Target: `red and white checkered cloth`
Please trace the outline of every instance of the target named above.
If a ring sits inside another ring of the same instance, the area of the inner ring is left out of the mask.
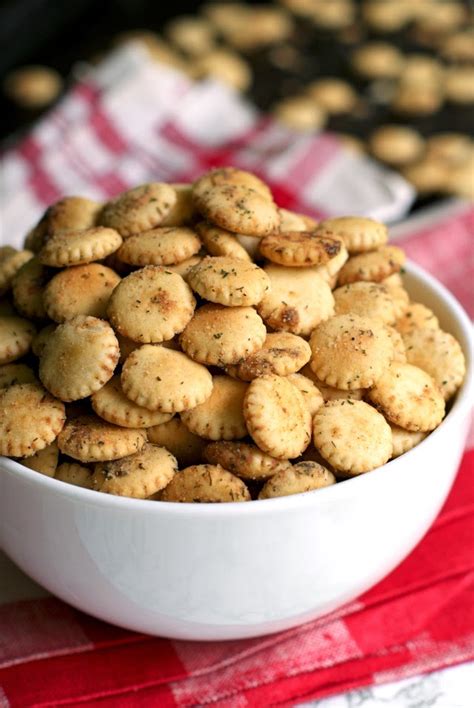
[[[381,683],[474,659],[474,486],[472,482],[474,447],[471,443],[448,502],[428,534],[411,555],[391,575],[353,603],[324,618],[295,629],[265,638],[219,643],[179,642],[139,635],[101,623],[51,598],[10,603],[0,607],[0,708],[71,705],[128,707],[141,706],[180,707],[212,704],[221,708],[284,706],[370,684]],[[67,99],[22,142],[4,155],[1,201],[3,242],[18,242],[46,204],[70,192],[102,199],[151,177],[176,181],[188,180],[211,165],[234,164],[252,169],[270,182],[280,205],[311,213],[337,213],[337,206],[319,197],[334,193],[334,164],[346,164],[338,146],[331,137],[294,138],[267,120],[261,120],[224,88],[211,84],[192,89],[186,80],[165,72],[154,91],[145,94],[128,60],[106,66],[95,80],[82,81]],[[444,281],[472,311],[473,253],[473,208],[466,206],[436,225],[424,226],[404,235],[404,245],[411,257]],[[371,167],[355,161],[352,192],[363,202],[367,194],[357,183],[366,168],[372,180]],[[350,174],[340,175],[342,193],[350,194]],[[156,68],[144,67],[146,83],[156,79]],[[122,89],[118,93],[105,87],[115,85],[119,77]]]

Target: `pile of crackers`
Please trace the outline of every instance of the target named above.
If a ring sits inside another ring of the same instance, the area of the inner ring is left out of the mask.
[[[463,384],[465,359],[457,339],[441,329],[434,313],[422,303],[411,302],[401,275],[405,257],[402,249],[387,244],[387,227],[366,217],[341,217],[320,221],[278,207],[268,186],[252,173],[229,167],[210,170],[192,184],[149,183],[127,191],[104,205],[82,197],[67,197],[52,205],[27,236],[22,252],[6,245],[0,251],[0,453],[20,460],[25,466],[65,482],[114,495],[179,502],[223,502],[262,499],[315,490],[372,470],[414,447],[443,420],[447,403]]]

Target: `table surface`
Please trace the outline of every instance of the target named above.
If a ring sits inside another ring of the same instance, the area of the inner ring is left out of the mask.
[[[298,708],[471,708],[474,694],[474,661],[421,676],[416,676],[392,683],[364,688],[317,701],[301,704]],[[28,577],[6,556],[0,552],[0,604],[46,596],[48,592]]]

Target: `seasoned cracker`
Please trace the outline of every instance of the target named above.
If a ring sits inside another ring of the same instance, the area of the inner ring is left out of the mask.
[[[466,369],[465,357],[458,341],[450,334],[440,329],[432,329],[424,328],[410,331],[403,335],[407,358],[408,362],[422,369],[430,375],[440,389],[445,400],[449,400],[456,392],[464,380]]]
[[[240,245],[245,249],[251,260],[259,260],[259,244],[260,238],[249,235],[235,233],[235,237]]]
[[[345,390],[330,386],[321,381],[312,370],[310,364],[306,364],[302,369],[300,373],[311,381],[322,395],[324,402],[335,400],[345,400],[349,399],[354,400],[362,400],[367,389],[359,389]]]
[[[421,303],[411,302],[401,317],[397,318],[395,326],[399,333],[404,335],[414,330],[421,329],[439,329],[439,323],[438,319],[431,309]]]
[[[146,428],[169,421],[172,417],[172,413],[163,413],[159,411],[152,411],[146,408],[139,406],[129,399],[123,392],[119,375],[112,377],[108,383],[96,392],[92,394],[91,399],[92,408],[98,416],[111,423],[127,428],[133,428],[137,429]]]
[[[42,328],[33,338],[32,342],[31,349],[33,353],[36,357],[40,357],[43,351],[46,344],[49,340],[50,336],[56,329],[56,324],[49,324]]]
[[[135,429],[128,429],[111,424],[94,415],[80,415],[68,420],[58,437],[57,441],[60,452],[84,463],[105,461],[118,459],[132,454],[140,450],[147,440],[146,431]]]
[[[167,266],[167,270],[169,270],[179,275],[187,282],[190,270],[202,260],[202,256],[197,255],[193,256],[178,264]]]
[[[146,442],[140,451],[118,460],[99,463],[95,465],[92,483],[94,488],[98,487],[100,492],[121,496],[143,499],[147,498],[161,490],[170,482],[177,471],[177,462],[174,456],[166,449]]]
[[[327,385],[341,389],[358,389],[371,387],[388,367],[394,356],[393,344],[385,327],[379,321],[353,314],[338,315],[318,325],[311,336],[310,343],[312,351],[311,368],[318,378]]]
[[[73,401],[88,397],[103,386],[110,379],[119,360],[120,352],[118,342],[112,329],[108,323],[97,318],[79,315],[60,325],[52,332],[41,353],[39,368],[39,377],[48,391],[63,401]]]
[[[300,268],[296,272],[294,268],[270,264],[263,269],[270,279],[270,290],[259,304],[257,309],[267,326],[278,331],[286,331],[299,335],[306,336],[310,334],[316,325],[332,316],[334,312],[334,299],[329,285],[317,272],[317,268]]]
[[[247,434],[247,430],[243,414],[243,402],[247,387],[246,383],[231,378],[227,376],[218,375],[213,378],[213,386],[211,395],[202,403],[191,409],[181,413],[181,419],[188,429],[194,434],[209,440],[230,440],[242,438]]]
[[[36,332],[34,325],[26,319],[14,316],[0,316],[0,365],[9,363],[18,359],[28,352]]]
[[[180,336],[180,342],[183,349],[192,359],[203,364],[223,366],[231,364],[237,364],[240,360],[245,359],[263,346],[267,333],[263,321],[252,307],[236,307],[228,308],[221,305],[209,304],[199,308]]]
[[[311,350],[308,343],[299,336],[286,332],[268,333],[261,349],[237,364],[230,373],[245,381],[250,381],[259,376],[267,374],[276,374],[280,376],[286,376],[300,370],[309,360],[311,356]]]
[[[303,461],[289,467],[282,471],[278,472],[267,481],[260,492],[258,498],[261,499],[267,499],[314,491],[335,484],[336,480],[334,474],[324,467],[316,462],[310,461]]]
[[[337,275],[350,256],[345,246],[341,240],[341,249],[337,255],[335,256],[324,265],[315,268],[315,273],[319,275],[324,280],[330,284],[331,289],[334,289],[337,279]]]
[[[256,445],[240,442],[234,442],[220,441],[208,444],[204,450],[204,459],[211,464],[220,465],[238,477],[248,480],[265,480],[279,472],[289,469],[292,465],[286,460],[280,460],[263,452]]]
[[[28,260],[18,271],[12,281],[12,290],[14,303],[17,310],[26,317],[31,318],[37,318],[41,319],[46,317],[46,313],[43,301],[44,288],[51,274],[50,269],[39,262],[38,258],[35,257]]]
[[[75,196],[68,196],[52,204],[46,211],[40,223],[44,223],[44,240],[48,240],[55,233],[61,231],[73,231],[87,229],[94,227],[97,223],[97,219],[102,208],[102,204],[87,198]]]
[[[213,256],[225,256],[233,258],[237,258],[246,261],[251,261],[250,255],[244,247],[240,244],[236,234],[230,232],[201,220],[195,227],[208,253]]]
[[[427,432],[415,431],[410,431],[393,424],[390,424],[392,435],[393,450],[392,457],[395,458],[407,452],[416,446],[427,436]]]
[[[318,222],[310,216],[291,211],[283,208],[279,208],[280,218],[280,232],[293,231],[314,231],[318,225]]]
[[[262,255],[273,263],[290,267],[295,267],[325,265],[341,251],[341,241],[318,235],[313,231],[288,231],[284,232],[280,231],[266,236],[261,240],[259,248]]]
[[[197,464],[202,461],[203,451],[208,441],[192,433],[188,429],[180,419],[179,417],[175,417],[167,422],[148,428],[147,431],[148,439],[151,443],[162,446],[169,450],[176,459],[181,467]]]
[[[208,191],[215,187],[233,185],[249,188],[254,190],[269,201],[274,201],[271,192],[268,186],[254,174],[232,167],[215,168],[206,173],[193,183],[193,197],[196,202]]]
[[[192,268],[188,275],[188,282],[193,290],[206,300],[231,307],[257,305],[269,290],[270,282],[266,273],[255,264],[239,259],[223,256],[217,257],[207,256],[198,264]]]
[[[206,368],[192,360],[183,353],[160,346],[144,345],[130,354],[122,367],[121,383],[124,394],[139,406],[163,413],[173,413],[189,409],[202,403],[212,394],[212,377]]]
[[[58,466],[54,475],[54,478],[62,482],[89,489],[93,489],[92,481],[93,483],[92,471],[88,467],[72,462],[63,462]]]
[[[362,316],[366,316],[376,319],[385,324],[391,325],[395,323],[396,304],[390,295],[389,291],[383,284],[370,282],[361,281],[342,286],[334,290],[333,294],[335,302],[335,314],[337,315],[353,313]]]
[[[34,255],[32,251],[28,250],[18,250],[10,246],[0,246],[0,296],[7,292],[10,287],[15,276],[22,266],[30,260]]]
[[[185,226],[193,222],[196,214],[192,197],[192,184],[182,183],[173,183],[168,186],[173,188],[175,192],[176,200],[173,206],[160,223],[160,227],[170,226],[174,227],[179,226]]]
[[[104,207],[100,217],[100,224],[115,229],[125,238],[160,225],[172,210],[177,201],[177,192],[171,185],[157,182],[139,186],[125,192],[107,203]]]
[[[25,364],[17,364],[8,364],[0,366],[0,388],[6,388],[12,385],[30,383],[38,383],[35,373],[30,367]]]
[[[380,282],[392,274],[399,272],[406,260],[405,254],[400,248],[390,245],[381,247],[376,250],[353,256],[346,262],[339,272],[338,279],[339,284],[342,285],[359,281],[371,281]]]
[[[180,275],[160,266],[148,266],[125,277],[115,289],[110,298],[108,306],[108,317],[113,327],[124,336],[141,343],[160,342],[170,339],[176,334],[182,331],[191,319],[195,308],[195,300],[189,287]]]
[[[158,265],[172,265],[181,263],[198,253],[201,247],[201,242],[195,231],[188,227],[181,226],[177,227],[159,227],[136,234],[126,239],[117,252],[117,256],[121,261],[135,266]]]
[[[394,356],[393,361],[405,363],[407,362],[406,350],[404,342],[401,334],[394,327],[387,325],[386,330],[392,342],[394,350]]]
[[[382,415],[374,408],[363,401],[343,400],[334,400],[325,404],[315,415],[313,421],[313,431],[315,447],[334,469],[352,476],[370,471],[386,463],[392,455],[392,439],[390,427]]]
[[[404,363],[392,362],[391,366],[383,374],[369,392],[369,398],[383,413],[390,422],[408,430],[426,432],[432,430],[438,426],[445,414],[445,403],[440,390],[432,378],[419,367]]]
[[[273,375],[267,375],[255,379],[250,383],[245,398],[243,411],[248,430],[251,436],[260,449],[279,459],[287,459],[294,458],[301,454],[308,445],[311,438],[311,416],[305,402],[303,394],[286,378]]]
[[[162,492],[160,496],[162,501],[187,503],[188,502],[200,503],[239,502],[250,501],[250,494],[243,481],[220,466],[203,464],[188,467],[174,476],[170,483]]]
[[[45,309],[48,316],[57,323],[62,323],[79,315],[105,318],[108,304],[111,295],[116,286],[120,283],[121,279],[114,271],[107,267],[97,263],[92,263],[68,268],[56,274],[44,288],[43,300]]]
[[[55,473],[58,463],[59,451],[56,442],[52,442],[51,444],[40,450],[30,457],[21,460],[21,464],[46,476],[53,477]]]
[[[410,300],[409,295],[403,285],[403,282],[399,273],[395,273],[379,282],[388,290],[388,293],[392,299],[395,307],[395,315],[397,320],[401,317],[408,307]]]
[[[253,189],[238,185],[230,184],[214,187],[204,193],[196,203],[199,211],[206,220],[226,230],[242,234],[262,237],[278,229],[280,219],[277,207],[274,203]]]
[[[312,417],[316,412],[324,403],[324,399],[320,391],[312,380],[306,376],[300,373],[294,373],[287,376],[288,380],[295,386],[297,387],[302,394],[307,407]]]
[[[16,384],[0,390],[0,454],[15,457],[29,457],[51,444],[62,430],[65,420],[65,411],[64,404],[53,397],[38,383]]]
[[[387,227],[383,224],[370,218],[353,216],[331,218],[321,221],[314,234],[331,238],[341,238],[350,255],[362,253],[376,249],[386,244],[388,237]]]
[[[123,241],[117,230],[100,226],[83,230],[67,231],[59,231],[54,233],[46,242],[38,254],[39,261],[45,265],[56,267],[79,265],[103,259],[118,249]]]

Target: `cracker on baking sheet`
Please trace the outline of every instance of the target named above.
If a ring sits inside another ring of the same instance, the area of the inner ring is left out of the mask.
[[[256,445],[242,442],[219,441],[208,444],[204,450],[204,459],[211,464],[220,465],[235,475],[244,479],[259,480],[265,480],[277,473],[290,467],[291,463],[286,460],[277,459],[259,449]]]
[[[408,362],[426,371],[433,379],[442,392],[445,400],[449,400],[456,392],[464,380],[466,369],[465,357],[458,341],[450,334],[440,329],[416,329],[403,335]]]
[[[336,479],[333,473],[321,465],[316,462],[310,461],[302,461],[283,470],[278,472],[267,481],[260,492],[258,498],[261,499],[266,499],[291,495],[312,491],[326,487],[336,483]]]
[[[117,252],[117,256],[121,261],[134,266],[157,265],[171,265],[178,264],[190,258],[199,252],[202,244],[195,231],[186,226],[166,227],[161,226],[134,235],[126,239]]]
[[[177,462],[174,456],[166,449],[150,443],[146,443],[139,451],[117,460],[100,462],[95,465],[92,481],[92,486],[101,492],[116,495],[144,499],[162,490],[172,479],[177,470]]]
[[[105,318],[108,302],[113,291],[121,279],[112,269],[97,263],[91,263],[64,269],[56,274],[44,288],[43,301],[47,315],[57,323],[62,323],[78,315],[87,315],[99,318]]]
[[[393,344],[385,327],[379,321],[353,314],[336,316],[318,325],[311,336],[310,343],[312,351],[311,368],[318,378],[326,384],[339,389],[357,389],[371,387],[388,367],[394,356]]]
[[[180,336],[180,342],[183,349],[192,359],[203,364],[223,366],[236,363],[252,354],[263,346],[267,334],[265,326],[261,318],[252,307],[235,307],[229,308],[215,304],[208,304],[197,309],[193,317]]]
[[[159,411],[163,413],[174,413],[192,408],[204,402],[211,394],[213,385],[211,374],[205,367],[189,358],[186,354],[162,346],[144,345],[130,354],[124,364],[121,375],[121,385],[125,396],[138,405],[153,411]]]
[[[250,306],[257,305],[269,290],[270,286],[270,281],[265,271],[253,263],[240,259],[224,256],[206,256],[195,266],[191,270],[188,275],[188,282],[192,289],[203,298],[211,302],[228,306]]]
[[[370,405],[362,401],[348,400],[332,400],[318,410],[313,420],[313,431],[315,447],[334,469],[351,475],[355,475],[370,471],[386,463],[392,455],[392,440],[390,427],[382,415]]]
[[[160,497],[162,501],[187,503],[188,502],[208,503],[227,502],[239,502],[250,501],[250,494],[243,481],[218,465],[201,464],[188,467],[175,475],[167,487],[161,492]]]
[[[202,461],[203,450],[208,443],[208,441],[191,432],[181,420],[178,415],[167,422],[148,428],[147,431],[148,439],[151,443],[162,446],[167,448],[177,460],[181,467],[197,464]]]
[[[117,375],[112,377],[102,388],[91,395],[91,404],[93,409],[98,416],[111,423],[127,428],[148,428],[152,426],[167,422],[171,419],[173,413],[163,413],[159,411],[152,411],[146,408],[139,406],[127,397],[124,393],[121,385],[120,376]]]
[[[62,429],[65,421],[65,411],[64,404],[51,396],[39,383],[30,383],[26,384],[16,384],[0,390],[0,454],[16,457],[29,457],[51,444],[56,438]]]
[[[57,442],[60,452],[84,463],[105,461],[118,459],[134,453],[140,450],[147,440],[146,431],[137,429],[126,429],[107,422],[94,415],[79,415],[79,416],[68,419],[58,437]]]
[[[103,320],[93,317],[79,315],[58,326],[50,335],[40,355],[39,376],[44,386],[55,396],[66,402],[86,398],[99,389],[111,378],[118,363],[120,354],[118,342],[110,325]]]
[[[290,459],[299,456],[311,441],[311,416],[307,407],[302,393],[287,378],[274,375],[267,375],[255,379],[249,384],[244,403],[244,415],[249,433],[259,448],[276,458],[283,459]]]
[[[100,224],[115,229],[125,238],[160,225],[176,204],[177,200],[176,190],[169,184],[155,182],[136,187],[127,191],[105,204],[100,217]]]
[[[369,398],[386,417],[390,422],[408,430],[427,432],[437,427],[445,415],[445,403],[441,392],[432,378],[420,368],[407,363],[392,362],[391,366],[386,370],[369,392]]]
[[[211,440],[230,440],[242,438],[247,434],[247,430],[243,413],[243,402],[248,384],[224,375],[213,376],[213,386],[211,395],[202,403],[191,409],[181,413],[181,419],[190,431],[196,435]]]
[[[160,266],[147,266],[126,276],[114,290],[110,298],[107,311],[110,322],[119,333],[128,338],[142,343],[159,342],[170,339],[183,330],[192,317],[195,306],[195,300],[189,287],[180,275]]]

